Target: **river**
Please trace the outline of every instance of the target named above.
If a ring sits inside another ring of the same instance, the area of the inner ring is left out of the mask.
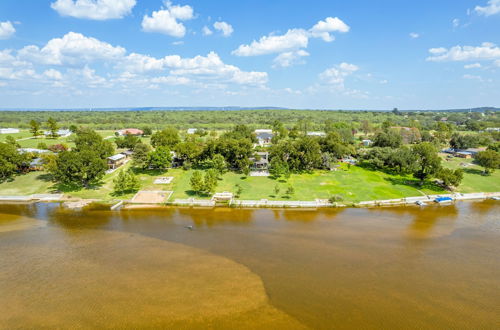
[[[500,326],[500,204],[496,201],[462,202],[447,206],[406,207],[363,209],[288,210],[215,208],[211,209],[164,208],[111,211],[97,208],[80,211],[67,210],[55,204],[0,205],[0,328],[152,328],[293,329],[297,328],[338,329],[422,328],[493,329]]]

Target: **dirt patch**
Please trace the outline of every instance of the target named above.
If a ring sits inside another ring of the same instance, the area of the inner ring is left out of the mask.
[[[140,204],[161,204],[166,202],[170,197],[172,193],[172,191],[139,191],[132,199],[129,203]]]

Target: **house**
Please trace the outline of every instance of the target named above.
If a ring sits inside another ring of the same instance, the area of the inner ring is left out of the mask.
[[[473,156],[471,157],[476,157],[476,156],[478,153],[486,150],[486,147],[481,147],[479,148],[469,148],[464,150],[460,150],[463,151],[468,152]]]
[[[259,146],[263,146],[271,144],[271,141],[274,135],[272,129],[257,129],[253,132],[255,132],[258,142]]]
[[[251,169],[254,170],[260,171],[264,171],[268,170],[269,166],[269,153],[267,152],[256,152],[254,157],[248,159],[252,162]]]
[[[108,168],[113,170],[116,169],[124,164],[125,164],[126,160],[127,157],[123,154],[121,153],[108,157],[107,160]]]
[[[459,151],[455,153],[455,156],[461,158],[468,159],[472,158],[472,153],[465,151]]]
[[[362,142],[363,146],[367,146],[366,147],[370,146],[373,142],[373,141],[369,139],[366,139],[362,140]]]
[[[197,131],[197,129],[195,128],[190,128],[186,131],[188,132],[186,133],[191,135],[196,133]]]
[[[133,151],[131,150],[127,150],[120,153],[124,155],[125,155],[126,158],[130,158],[133,154]]]
[[[500,132],[500,128],[496,127],[489,127],[491,128],[486,128],[485,131],[490,132]]]
[[[68,129],[59,129],[56,133],[58,137],[67,137],[71,135],[73,133]],[[51,132],[49,131],[45,131],[44,134],[46,136],[50,136],[51,134]]]
[[[10,134],[19,133],[20,131],[19,129],[13,128],[0,128],[0,134]]]
[[[17,148],[18,152],[22,154],[27,153],[39,154],[44,153],[48,153],[51,151],[43,149],[29,148]]]
[[[43,162],[42,158],[34,158],[29,164],[29,170],[32,171],[39,171],[43,170]]]
[[[128,128],[126,129],[118,130],[117,133],[119,136],[132,135],[137,136],[141,136],[145,133],[141,130],[136,128]]]
[[[307,132],[306,135],[309,136],[323,137],[326,136],[326,133],[321,131],[309,131],[311,132]]]
[[[447,149],[442,149],[441,152],[449,154],[453,154],[455,153],[455,149],[451,148],[445,148]]]

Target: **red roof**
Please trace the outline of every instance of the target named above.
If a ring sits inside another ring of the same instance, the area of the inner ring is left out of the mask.
[[[126,134],[135,135],[142,135],[143,133],[143,131],[139,129],[133,128],[127,128],[129,129],[125,129],[118,131],[123,135],[128,135]]]

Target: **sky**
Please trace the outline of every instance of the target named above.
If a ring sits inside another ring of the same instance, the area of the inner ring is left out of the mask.
[[[299,1],[295,0],[178,0],[1,0],[0,5],[0,108],[69,108],[134,107],[273,106],[306,109],[443,109],[500,105],[500,0],[423,0],[419,1],[389,0],[322,0]]]

